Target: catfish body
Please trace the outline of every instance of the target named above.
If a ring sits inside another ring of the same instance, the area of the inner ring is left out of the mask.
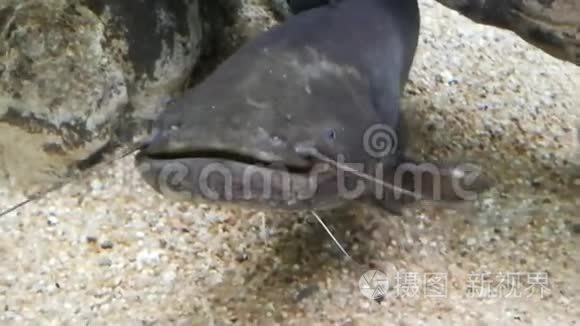
[[[160,115],[155,123],[153,140],[136,156],[143,177],[152,187],[168,196],[177,195],[180,199],[226,202],[261,207],[292,210],[333,208],[351,200],[368,200],[379,203],[390,211],[398,212],[401,205],[426,194],[433,197],[433,191],[423,191],[424,186],[434,187],[434,176],[427,176],[422,180],[425,185],[418,185],[414,177],[400,172],[418,172],[417,163],[405,157],[400,107],[401,92],[407,80],[417,46],[420,21],[417,2],[413,0],[342,0],[327,6],[311,9],[295,16],[245,44],[201,83],[170,104]],[[449,170],[437,170],[439,184],[448,198],[457,197],[449,192],[448,184],[453,178]],[[377,140],[372,138],[374,131],[382,132]],[[384,187],[398,182],[394,188]]]

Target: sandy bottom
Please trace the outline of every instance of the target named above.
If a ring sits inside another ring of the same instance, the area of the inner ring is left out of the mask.
[[[167,201],[148,188],[134,171],[131,157],[120,161],[0,219],[0,323],[25,324],[223,325],[227,324],[368,325],[518,325],[577,325],[580,321],[580,165],[577,123],[580,112],[580,68],[556,60],[527,45],[511,33],[476,25],[430,0],[421,2],[423,22],[420,46],[407,95],[407,114],[414,124],[413,147],[417,155],[448,160],[475,160],[497,181],[494,189],[478,202],[454,211],[424,206],[397,218],[369,208],[356,208],[350,212],[321,214],[359,265],[345,261],[322,228],[308,215],[279,214]],[[3,191],[0,195],[2,208],[15,203],[23,197]],[[379,304],[365,297],[378,286],[385,299]],[[371,287],[363,286],[374,275]]]

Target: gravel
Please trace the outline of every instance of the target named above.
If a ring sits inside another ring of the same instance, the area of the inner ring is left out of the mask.
[[[423,205],[396,219],[367,207],[356,207],[350,212],[322,214],[338,238],[360,266],[344,260],[319,225],[306,214],[283,214],[167,201],[149,189],[136,174],[129,156],[0,219],[0,324],[29,324],[220,325],[235,324],[438,325],[577,324],[580,320],[580,207],[578,182],[580,155],[578,131],[580,68],[552,59],[508,32],[476,25],[430,0],[420,1],[423,18],[420,45],[406,96],[406,114],[416,125],[412,147],[416,155],[447,160],[475,160],[497,181],[493,190],[475,204],[454,208]],[[388,280],[385,299],[379,305],[362,295],[358,281],[366,270],[380,270]],[[438,273],[447,279],[444,296],[429,296],[427,280]],[[23,199],[22,195],[0,189],[0,203],[4,208]],[[545,285],[544,292],[526,293],[526,284]],[[484,284],[494,285],[486,293]]]

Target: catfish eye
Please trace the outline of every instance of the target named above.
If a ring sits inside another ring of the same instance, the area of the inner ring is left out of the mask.
[[[336,131],[333,129],[328,129],[326,132],[326,134],[327,138],[333,141],[335,140],[337,135],[336,136]]]

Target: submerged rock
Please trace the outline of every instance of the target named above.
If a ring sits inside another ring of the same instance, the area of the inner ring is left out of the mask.
[[[103,0],[7,0],[0,4],[0,183],[15,188],[31,190],[31,186],[46,186],[104,161],[107,155],[118,156],[120,151],[125,151],[146,137],[149,123],[169,99],[200,80],[247,39],[277,23],[268,1],[248,2],[240,0],[199,1],[195,0],[125,1]]]
[[[147,120],[153,118],[163,103],[185,84],[200,52],[201,30],[197,0],[135,1],[89,0],[80,1],[56,0],[3,1],[0,10],[0,181],[9,181],[15,187],[56,181],[70,170],[99,160],[99,153],[114,149],[121,143],[131,143]]]

